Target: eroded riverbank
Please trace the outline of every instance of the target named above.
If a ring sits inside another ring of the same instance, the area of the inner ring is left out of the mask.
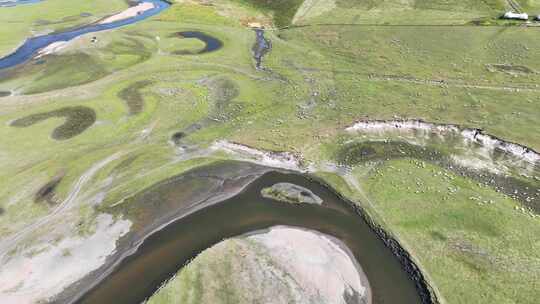
[[[515,143],[509,142],[488,134],[478,129],[463,128],[453,124],[435,124],[417,120],[396,120],[392,121],[361,121],[346,129],[349,136],[334,155],[339,164],[351,167],[395,159],[411,158],[423,162],[428,162],[458,174],[472,179],[484,186],[490,187],[519,201],[524,205],[524,212],[540,213],[540,154],[532,149]]]
[[[185,263],[204,250],[223,239],[278,225],[296,226],[314,230],[341,240],[351,251],[365,271],[373,291],[373,303],[432,303],[429,290],[417,290],[427,285],[416,284],[424,279],[419,271],[411,280],[410,269],[419,269],[410,265],[404,267],[401,263],[410,262],[410,259],[396,258],[394,247],[400,247],[398,242],[380,239],[380,230],[374,230],[358,216],[360,211],[338,197],[326,187],[298,174],[273,171],[269,168],[244,163],[228,162],[214,166],[196,169],[192,172],[163,182],[135,196],[125,205],[127,217],[135,220],[132,232],[120,240],[118,253],[108,258],[108,263],[82,281],[72,286],[70,297],[69,289],[59,298],[59,302],[78,303],[102,303],[106,302],[125,303],[139,302],[153,293],[165,281],[176,273]],[[260,190],[279,182],[289,182],[309,189],[323,199],[323,206],[313,205],[292,206],[260,197]],[[196,176],[221,180],[218,187],[207,187],[196,180]],[[230,178],[233,171],[244,171],[243,178],[230,180],[218,178],[220,171],[222,175],[226,170]],[[222,186],[236,185],[217,198],[210,192],[223,191]],[[93,287],[85,292],[80,286]],[[118,290],[130,290],[125,293]],[[145,219],[152,222],[143,223]],[[197,189],[191,189],[198,184]]]

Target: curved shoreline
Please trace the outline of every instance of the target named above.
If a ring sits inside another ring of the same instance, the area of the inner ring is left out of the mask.
[[[247,174],[252,177],[240,187],[235,188],[233,191],[222,190],[218,192],[223,196],[221,199],[214,199],[211,204],[197,204],[197,207],[190,210],[186,210],[168,221],[162,223],[153,230],[145,232],[137,242],[133,243],[131,248],[117,251],[121,251],[112,264],[110,262],[101,268],[101,273],[91,281],[91,283],[81,291],[77,292],[78,296],[75,297],[67,303],[84,303],[83,298],[108,278],[110,274],[116,273],[120,268],[117,267],[127,260],[133,260],[135,255],[143,248],[143,244],[155,238],[161,232],[176,223],[188,218],[197,211],[205,212],[207,208],[214,206],[221,206],[232,198],[245,193],[246,189],[251,186],[255,187],[256,183],[262,175],[271,172],[278,174],[289,174],[314,182],[336,197],[346,202],[347,207],[351,208],[355,215],[359,215],[364,223],[371,232],[376,232],[372,235],[384,244],[382,246],[387,248],[401,266],[398,267],[407,274],[417,293],[422,304],[438,304],[437,298],[433,291],[429,286],[419,268],[399,242],[374,223],[369,216],[363,209],[354,203],[344,198],[341,194],[319,179],[312,176],[289,170],[278,169],[259,166],[251,166],[250,170],[255,170],[255,175]],[[74,284],[74,287],[87,285],[82,280]]]
[[[142,236],[128,242],[130,247],[121,249],[122,245],[118,245],[116,253],[107,257],[106,261],[97,271],[87,274],[83,279],[73,283],[54,299],[54,302],[72,304],[79,303],[84,296],[103,281],[126,259],[135,254],[147,239],[163,230],[170,225],[208,207],[214,206],[239,194],[247,188],[251,183],[264,174],[271,170],[269,167],[257,166],[248,172],[243,173],[230,179],[224,177],[224,180],[229,182],[244,179],[249,180],[238,186],[232,186],[233,190],[214,191],[209,190],[210,194],[204,199],[196,200],[192,205],[193,207],[178,215],[174,215],[169,218],[161,219],[161,222],[147,227],[141,232]],[[141,192],[178,177],[178,176],[166,179],[141,190]],[[198,167],[180,175],[181,176],[197,170],[202,167]],[[250,163],[250,167],[254,167]],[[84,286],[81,290],[80,286]]]
[[[5,56],[0,58],[0,70],[11,68],[24,63],[33,58],[41,50],[57,42],[66,42],[85,34],[112,29],[138,22],[153,16],[168,8],[171,4],[167,1],[163,0],[139,0],[137,4],[152,3],[153,7],[131,17],[117,20],[107,23],[95,23],[69,30],[28,38],[13,52]],[[120,14],[116,14],[112,16],[117,16]]]
[[[307,178],[325,188],[345,202],[367,223],[375,234],[379,237],[398,259],[409,276],[414,282],[423,304],[440,304],[437,294],[435,290],[428,281],[411,255],[402,245],[398,239],[379,225],[360,204],[352,201],[335,189],[322,179],[316,176],[307,173]]]

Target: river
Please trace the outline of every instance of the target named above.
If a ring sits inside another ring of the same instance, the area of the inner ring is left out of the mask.
[[[75,302],[78,303],[139,303],[154,293],[160,285],[171,277],[189,261],[202,251],[227,238],[278,225],[294,226],[310,229],[338,238],[350,249],[365,272],[372,290],[373,303],[429,303],[418,295],[424,293],[406,271],[400,261],[386,245],[380,237],[361,217],[358,210],[325,187],[300,174],[272,172],[263,175],[247,186],[240,194],[217,204],[200,210],[176,221],[148,237],[134,254],[127,257],[115,267],[114,271]],[[293,183],[309,189],[324,201],[322,205],[294,205],[265,198],[259,193],[262,189],[283,182]],[[159,193],[160,197],[170,197],[168,193]],[[180,189],[169,184],[170,189]],[[144,191],[141,195],[149,196]]]
[[[95,23],[73,29],[29,38],[18,48],[12,53],[0,59],[0,69],[4,69],[13,67],[27,61],[37,54],[38,51],[56,42],[69,41],[79,36],[89,33],[113,29],[135,23],[141,21],[158,14],[170,6],[168,2],[161,0],[141,0],[138,4],[150,3],[153,4],[153,8],[146,10],[135,16],[107,23]]]

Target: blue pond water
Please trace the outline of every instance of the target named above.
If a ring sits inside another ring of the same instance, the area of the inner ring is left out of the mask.
[[[219,49],[223,46],[223,43],[219,40],[213,37],[201,32],[197,31],[186,31],[177,33],[181,38],[194,38],[198,39],[204,43],[205,43],[205,48],[197,52],[199,54],[211,52],[215,51]],[[177,52],[180,53],[184,53],[181,51]]]
[[[162,0],[142,0],[138,3],[153,3],[155,7],[134,17],[121,20],[105,24],[92,24],[63,32],[49,34],[30,38],[25,41],[23,45],[18,48],[15,52],[0,59],[0,69],[4,69],[12,67],[25,62],[30,59],[41,49],[55,42],[64,41],[68,41],[81,35],[120,27],[140,21],[155,15],[166,9],[171,5],[167,2]]]
[[[35,3],[43,1],[44,0],[0,0],[0,7],[11,7],[16,6],[22,4],[28,4]]]

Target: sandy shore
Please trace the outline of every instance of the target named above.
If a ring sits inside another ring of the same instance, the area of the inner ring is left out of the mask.
[[[269,229],[256,231],[245,235],[247,239],[258,243],[267,248],[267,252],[272,258],[274,263],[287,270],[288,275],[293,277],[295,281],[304,292],[303,298],[317,298],[327,303],[345,303],[344,295],[361,298],[366,303],[372,303],[371,290],[368,279],[361,266],[346,245],[336,238],[316,231],[302,228],[286,226],[275,226]]]
[[[144,2],[129,8],[120,13],[111,16],[104,19],[99,22],[99,24],[105,24],[114,22],[134,17],[146,11],[154,8],[155,7],[153,3],[145,2]]]

